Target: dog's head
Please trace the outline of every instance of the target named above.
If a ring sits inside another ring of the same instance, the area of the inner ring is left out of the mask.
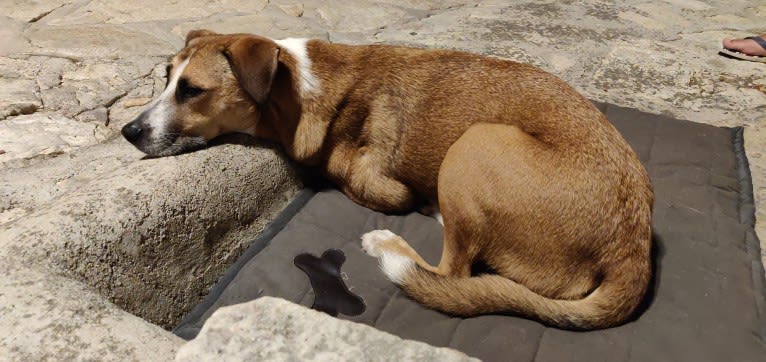
[[[172,58],[167,70],[168,81],[164,92],[149,104],[137,118],[123,127],[122,135],[140,150],[151,156],[166,156],[204,147],[208,141],[221,134],[236,132],[253,133],[260,120],[261,111],[267,101],[277,67],[279,48],[275,42],[267,38],[244,34],[220,35],[204,30],[194,30],[187,35],[185,47]]]

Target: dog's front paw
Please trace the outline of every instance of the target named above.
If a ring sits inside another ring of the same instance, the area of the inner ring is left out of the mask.
[[[388,230],[375,230],[370,232],[366,233],[361,236],[363,250],[369,255],[377,258],[381,256],[383,251],[384,245],[386,242],[398,236],[397,235]]]

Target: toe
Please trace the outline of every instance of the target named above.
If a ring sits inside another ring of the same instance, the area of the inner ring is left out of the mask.
[[[380,256],[380,252],[376,246],[376,244],[369,238],[365,238],[366,234],[362,237],[362,249],[369,255],[374,257],[378,257]]]
[[[723,42],[723,46],[728,49],[737,51],[741,51],[747,47],[749,41],[745,39],[724,39]]]

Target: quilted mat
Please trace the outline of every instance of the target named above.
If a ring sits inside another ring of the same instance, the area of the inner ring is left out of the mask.
[[[766,361],[766,310],[763,267],[760,261],[760,249],[754,230],[754,213],[751,180],[742,142],[742,129],[718,128],[605,104],[597,104],[632,146],[649,172],[655,191],[653,230],[655,278],[638,317],[622,326],[598,331],[576,332],[546,327],[537,322],[513,316],[489,315],[471,318],[451,317],[423,307],[409,298],[381,274],[375,260],[361,251],[359,235],[374,229],[389,229],[402,236],[432,264],[437,264],[442,248],[442,227],[432,218],[416,213],[404,215],[386,215],[358,206],[336,190],[303,191],[283,213],[253,244],[211,291],[208,297],[189,314],[174,331],[188,340],[196,335],[207,317],[219,307],[248,301],[265,295],[278,297],[311,307],[315,296],[306,274],[293,263],[297,255],[308,253],[318,256],[328,249],[341,249],[346,259],[342,269],[344,282],[364,302],[364,312],[355,316],[339,314],[339,318],[360,322],[405,338],[457,349],[486,361]]]

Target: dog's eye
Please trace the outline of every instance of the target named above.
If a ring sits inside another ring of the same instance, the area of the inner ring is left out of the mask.
[[[176,92],[176,98],[179,103],[202,94],[204,91],[204,89],[197,87],[193,86],[189,83],[187,79],[183,78],[178,81]]]

